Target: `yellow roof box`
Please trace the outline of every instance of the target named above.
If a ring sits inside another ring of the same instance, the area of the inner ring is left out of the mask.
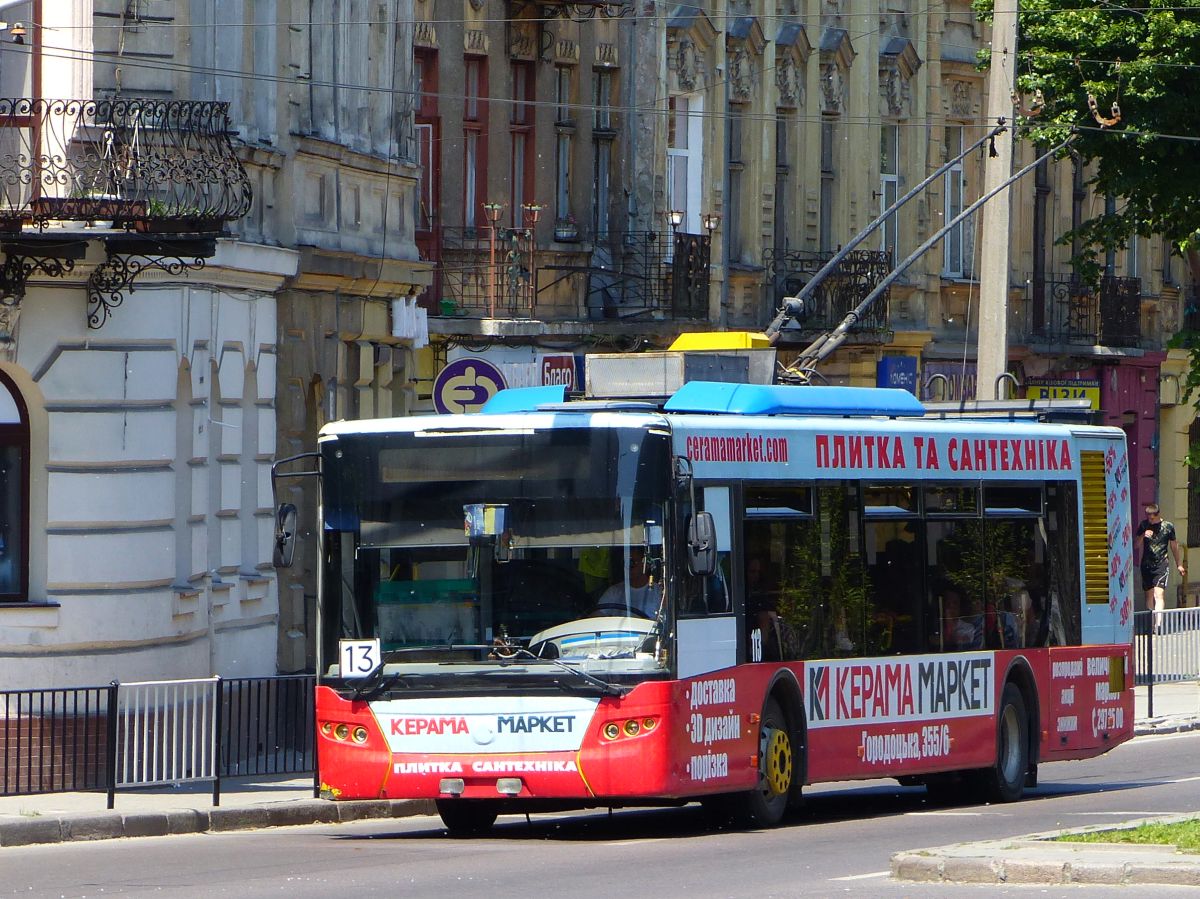
[[[712,331],[710,332],[687,332],[680,334],[669,348],[670,351],[713,351],[770,348],[770,339],[764,334],[759,332],[739,331]]]

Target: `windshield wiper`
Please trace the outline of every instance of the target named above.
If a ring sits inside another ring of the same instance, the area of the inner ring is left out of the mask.
[[[513,659],[517,657],[526,657],[541,662],[549,662],[561,669],[568,672],[600,690],[603,695],[621,697],[627,694],[631,688],[609,683],[578,668],[571,666],[557,658],[549,657],[541,657],[525,648],[519,647],[508,647],[512,653],[499,659],[501,665],[511,664]]]
[[[351,697],[352,701],[370,701],[399,684],[408,687],[407,681],[407,675],[397,672],[385,676],[385,665],[382,663],[363,679],[361,683],[357,684]]]

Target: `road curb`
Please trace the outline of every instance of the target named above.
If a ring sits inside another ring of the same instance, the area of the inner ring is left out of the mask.
[[[317,824],[337,824],[370,819],[399,818],[435,814],[435,804],[429,800],[375,800],[334,802],[314,800],[235,808],[187,809],[173,811],[116,814],[101,813],[53,817],[31,817],[26,820],[0,821],[0,847],[211,832],[216,833],[250,829]]]
[[[891,877],[904,881],[976,884],[1072,884],[1200,886],[1200,863],[1165,859],[1152,864],[1115,861],[1108,863],[1089,862],[1081,863],[1063,860],[1011,859],[1003,855],[947,858],[922,853],[897,853],[891,859]],[[1122,851],[1125,847],[1118,849],[1114,843],[1114,852]]]
[[[1200,729],[1200,718],[1192,717],[1164,717],[1144,720],[1135,724],[1134,736],[1181,733]]]
[[[1115,829],[1112,825],[1092,825],[1085,827],[1059,830],[1009,839],[957,844],[895,853],[891,859],[890,869],[893,879],[908,881],[975,884],[1126,885],[1200,886],[1200,856],[1180,855],[1176,847],[1141,844],[1061,842],[1056,837]],[[1126,829],[1148,823],[1168,823],[1196,818],[1193,813],[1141,819],[1122,823],[1118,829]]]

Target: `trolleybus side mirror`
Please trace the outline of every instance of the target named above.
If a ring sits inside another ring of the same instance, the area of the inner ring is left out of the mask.
[[[296,535],[297,509],[295,505],[290,503],[281,503],[278,508],[276,519],[273,561],[276,568],[290,568],[293,563]]]
[[[711,512],[697,512],[690,519],[688,526],[688,566],[691,573],[698,576],[709,576],[715,573],[717,563],[716,532],[714,519]]]

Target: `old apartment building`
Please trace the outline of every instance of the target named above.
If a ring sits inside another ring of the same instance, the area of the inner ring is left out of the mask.
[[[665,348],[683,331],[761,330],[830,257],[891,204],[949,161],[949,168],[852,254],[778,339],[784,363],[853,310],[879,280],[980,196],[987,142],[958,159],[994,126],[976,53],[990,38],[965,0],[934,7],[844,0],[723,0],[712,5],[491,0],[26,0],[0,4],[0,139],[5,145],[0,237],[0,673],[43,684],[303,670],[311,663],[315,534],[301,533],[296,567],[278,575],[272,565],[272,463],[310,449],[326,420],[474,408],[502,385],[579,382],[586,353]],[[1068,155],[1043,164],[1013,187],[1007,361],[1022,394],[1078,394],[1129,435],[1134,504],[1157,498],[1190,544],[1200,542],[1183,456],[1196,425],[1179,387],[1186,360],[1165,343],[1196,303],[1182,266],[1160,239],[1140,239],[1110,256],[1098,289],[1074,279],[1061,234],[1108,204]],[[926,398],[988,396],[995,385],[975,385],[983,235],[978,214],[954,225],[862,316],[818,372],[830,384],[901,384]],[[305,522],[314,521],[315,491],[288,486]],[[1032,162],[1036,151],[1018,138],[1015,165]]]

